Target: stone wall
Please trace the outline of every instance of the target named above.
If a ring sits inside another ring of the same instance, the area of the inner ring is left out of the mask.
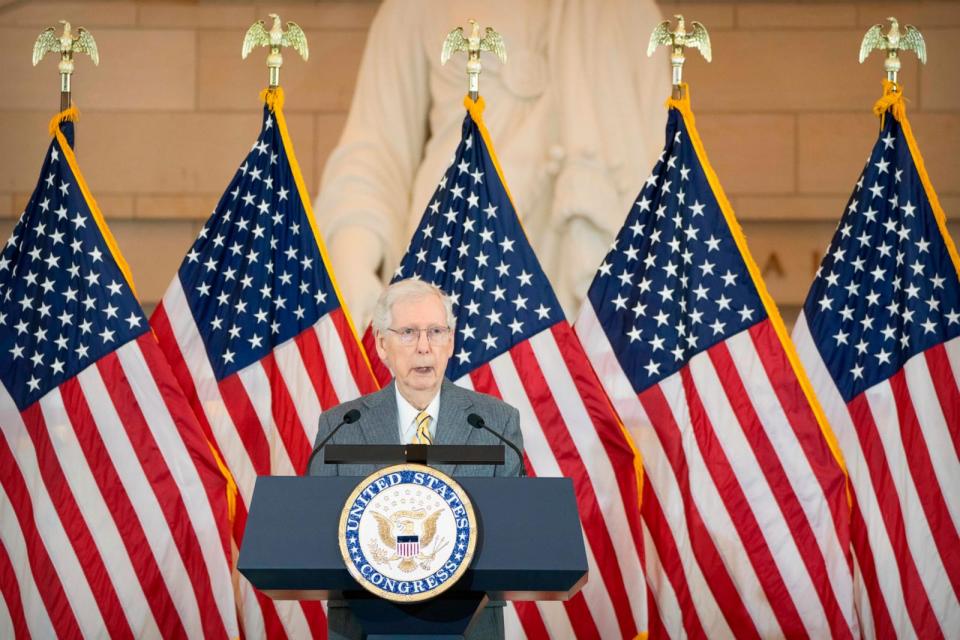
[[[94,32],[103,59],[96,69],[86,57],[77,62],[73,93],[81,113],[76,150],[83,170],[133,270],[139,294],[148,309],[156,303],[256,133],[260,117],[258,91],[267,83],[266,71],[259,60],[239,60],[244,30],[271,11],[300,24],[308,34],[311,51],[309,64],[289,54],[282,73],[289,126],[310,192],[315,197],[324,162],[343,125],[368,27],[377,6],[376,1],[283,3],[169,0],[61,2],[0,0],[0,55],[5,67],[0,75],[0,139],[5,152],[0,159],[0,241],[7,236],[35,184],[47,138],[47,123],[59,105],[55,55],[33,68],[30,63],[31,46],[40,30],[63,17]],[[795,314],[875,136],[877,121],[870,109],[880,93],[881,59],[876,53],[861,67],[856,58],[864,29],[890,15],[918,26],[927,38],[929,63],[921,67],[912,54],[905,55],[902,76],[915,133],[948,216],[960,213],[960,54],[953,42],[960,40],[960,2],[693,2],[661,1],[665,15],[680,12],[709,26],[715,59],[710,66],[693,53],[685,70],[704,143],[740,219],[772,293],[789,319]],[[647,38],[652,25],[636,25],[638,37]]]

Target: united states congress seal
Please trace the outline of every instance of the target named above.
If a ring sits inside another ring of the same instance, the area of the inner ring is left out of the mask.
[[[380,597],[397,602],[414,602],[429,599],[447,590],[462,576],[472,560],[478,533],[474,511],[468,496],[452,478],[432,468],[414,464],[401,464],[382,469],[363,479],[349,496],[342,510],[338,531],[340,549],[348,570],[361,586]]]

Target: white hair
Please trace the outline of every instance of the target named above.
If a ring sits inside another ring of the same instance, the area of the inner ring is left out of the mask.
[[[445,310],[447,328],[454,329],[456,322],[451,298],[435,285],[415,278],[408,278],[391,284],[382,292],[377,301],[373,312],[372,325],[376,334],[384,333],[392,323],[392,308],[399,301],[424,298],[433,295],[439,298]]]

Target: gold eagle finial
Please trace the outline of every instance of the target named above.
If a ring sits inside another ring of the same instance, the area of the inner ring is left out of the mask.
[[[682,81],[682,68],[685,61],[684,48],[694,48],[699,50],[708,63],[712,60],[712,53],[709,35],[704,25],[696,21],[691,21],[692,28],[689,32],[686,30],[684,17],[676,13],[677,25],[673,31],[670,30],[670,21],[665,21],[656,26],[651,35],[647,50],[648,57],[652,56],[656,49],[662,45],[670,47],[671,51],[672,81],[675,97],[679,97],[679,87]]]
[[[465,37],[463,27],[457,27],[448,34],[444,41],[441,53],[441,65],[445,65],[455,52],[461,51],[466,52],[468,57],[467,68],[470,95],[473,100],[477,99],[479,92],[479,75],[482,69],[480,58],[481,51],[488,51],[493,53],[500,59],[501,63],[506,63],[507,59],[506,47],[502,36],[491,27],[487,27],[482,38],[479,24],[474,20],[470,18],[471,32],[469,37]]]
[[[59,52],[61,57],[58,67],[61,77],[61,94],[68,96],[71,90],[71,76],[74,70],[74,53],[84,53],[89,55],[95,65],[99,65],[99,55],[96,43],[91,33],[81,26],[73,33],[71,23],[65,20],[59,20],[64,26],[63,34],[57,37],[54,27],[49,27],[40,33],[33,47],[32,62],[35,67],[45,56],[49,52]]]
[[[859,62],[863,63],[873,50],[878,49],[886,51],[887,55],[884,62],[884,68],[887,73],[887,79],[893,83],[897,83],[897,75],[901,66],[898,51],[914,50],[921,62],[925,64],[927,59],[925,42],[921,33],[912,25],[906,25],[902,33],[896,18],[891,16],[886,19],[891,23],[888,32],[884,35],[882,24],[877,24],[869,28],[862,40],[859,55]]]
[[[279,71],[283,61],[281,51],[283,47],[290,47],[300,54],[305,61],[309,59],[309,53],[306,35],[299,25],[294,22],[286,22],[287,29],[283,30],[280,15],[272,13],[268,16],[274,20],[272,25],[268,31],[262,20],[256,22],[248,30],[245,35],[242,47],[242,59],[246,59],[252,50],[258,46],[270,47],[270,52],[267,57],[267,65],[270,71],[270,86],[275,87],[279,85]]]

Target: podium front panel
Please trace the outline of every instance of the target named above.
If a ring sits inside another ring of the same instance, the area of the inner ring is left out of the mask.
[[[480,534],[472,566],[452,589],[487,592],[494,599],[567,599],[586,581],[587,563],[571,480],[566,478],[495,478],[459,477],[455,479],[469,495],[477,515]],[[362,477],[314,477],[262,476],[257,479],[237,569],[257,588],[275,599],[338,599],[343,592],[362,589],[345,568],[337,538],[337,528],[343,504]]]

